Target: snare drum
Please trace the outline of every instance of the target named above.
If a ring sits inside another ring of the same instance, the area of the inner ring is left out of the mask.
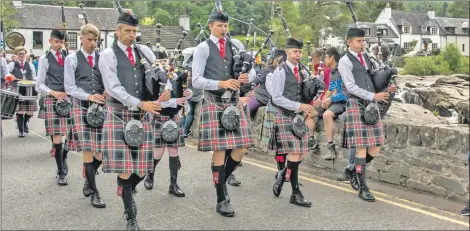
[[[38,98],[38,94],[36,90],[35,89],[36,81],[30,80],[19,80],[17,84],[17,92],[20,96],[20,100],[22,101],[27,100],[37,100]]]
[[[19,96],[17,93],[3,89],[1,91],[1,115],[2,119],[12,119],[16,111],[19,101]]]

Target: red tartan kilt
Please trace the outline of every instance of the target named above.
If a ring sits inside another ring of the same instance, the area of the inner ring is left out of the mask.
[[[136,112],[114,107],[107,106],[106,118],[103,127],[102,151],[103,155],[103,171],[106,173],[111,173],[144,174],[153,169],[154,136],[151,121],[151,115],[140,110]],[[127,145],[124,140],[124,131],[126,123],[131,120],[133,116],[138,118],[142,122],[144,129],[146,138],[144,142],[141,146],[135,148]]]
[[[378,123],[374,125],[370,125],[365,123],[363,117],[365,107],[356,100],[354,99],[349,99],[346,105],[346,110],[343,116],[345,129],[344,130],[343,143],[343,147],[348,148],[366,148],[379,146],[383,146],[385,141],[382,122],[380,118]]]
[[[71,129],[72,124],[71,123],[70,115],[68,116],[62,116],[57,114],[54,108],[57,100],[55,97],[49,95],[45,97],[44,104],[44,114],[46,133],[47,136],[52,135],[59,135],[66,136],[69,129]]]
[[[268,142],[272,145],[268,145],[269,150],[273,151],[277,151],[278,154],[299,153],[308,153],[308,132],[300,139],[293,135],[291,128],[292,124],[292,118],[291,118],[280,113],[282,113],[278,108],[274,121],[273,128],[271,136],[271,142]]]
[[[19,101],[18,106],[18,107],[17,111],[22,112],[33,112],[38,110],[37,100],[26,100],[24,101]]]
[[[199,137],[198,151],[213,151],[231,149],[248,148],[254,146],[254,142],[252,132],[249,126],[249,121],[241,106],[239,105],[241,119],[239,128],[235,130],[231,131],[226,130],[221,124],[220,119],[224,109],[230,105],[235,105],[235,103],[222,103],[220,100],[214,101],[214,98],[205,96],[206,97],[203,101],[200,110]],[[217,102],[216,104],[212,102]]]
[[[184,147],[185,145],[184,136],[184,132],[179,119],[178,115],[173,116],[155,115],[154,118],[157,122],[154,126],[154,132],[155,142],[154,147],[157,148],[163,148],[167,147],[172,148]],[[174,121],[178,126],[179,136],[176,140],[172,142],[168,142],[164,141],[161,137],[163,124],[170,119]]]
[[[95,128],[88,125],[86,120],[87,108],[82,107],[82,100],[77,99],[73,97],[73,103],[74,101],[72,112],[73,132],[76,137],[77,149],[81,151],[93,152],[100,153],[101,151],[101,147],[102,133],[103,127]]]

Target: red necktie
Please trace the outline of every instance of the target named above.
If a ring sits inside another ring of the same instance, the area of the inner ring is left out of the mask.
[[[93,58],[90,54],[88,57],[88,62],[91,68],[92,66],[93,68]]]
[[[359,53],[358,56],[362,65],[365,67],[365,65],[366,67],[365,62],[363,58],[363,54],[361,53]]]
[[[300,82],[299,73],[298,72],[298,68],[296,67],[295,66],[293,70],[294,72],[294,76],[295,76],[298,83]]]
[[[24,63],[25,62],[21,61],[21,67],[23,71],[24,69]]]
[[[132,53],[132,49],[131,47],[127,47],[128,57],[130,62],[133,67],[135,66],[135,63],[134,58]]]
[[[58,52],[57,50],[56,55],[58,59],[58,61],[61,67],[65,66],[64,65],[64,63],[61,55],[59,51]]]
[[[225,56],[225,41],[224,39],[220,39],[219,42],[220,47],[220,51],[219,51],[222,58],[226,57]]]

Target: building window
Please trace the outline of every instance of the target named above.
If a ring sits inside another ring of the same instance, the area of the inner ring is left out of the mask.
[[[383,37],[384,36],[388,36],[388,30],[387,29],[383,29],[382,32]]]
[[[432,50],[437,50],[438,48],[438,44],[436,43],[432,43]]]
[[[33,31],[33,49],[42,49],[43,47],[43,32],[41,31]]]
[[[403,32],[405,34],[410,34],[411,32],[411,27],[407,26],[405,26]]]
[[[431,30],[431,34],[434,35],[438,35],[438,28],[432,27]]]
[[[366,35],[370,35],[370,28],[364,28],[365,34]]]
[[[67,33],[67,41],[69,48],[73,49],[77,49],[77,33],[72,32],[68,32],[70,33]]]
[[[465,44],[462,44],[462,52],[465,52]]]
[[[404,42],[404,49],[406,50],[410,50],[414,48],[410,46],[413,44],[410,42]]]

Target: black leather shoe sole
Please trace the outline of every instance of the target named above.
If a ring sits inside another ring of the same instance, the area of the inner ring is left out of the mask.
[[[144,187],[148,190],[152,190],[154,185],[155,184],[151,183],[144,181]]]
[[[302,203],[298,203],[295,201],[290,201],[291,204],[294,204],[301,207],[311,207],[312,206],[311,203],[307,204]]]
[[[185,197],[185,193],[176,193],[172,190],[169,190],[169,194],[171,194],[177,197]]]
[[[105,208],[106,206],[106,204],[102,203],[104,204],[99,204],[91,203],[92,206],[96,208]]]

